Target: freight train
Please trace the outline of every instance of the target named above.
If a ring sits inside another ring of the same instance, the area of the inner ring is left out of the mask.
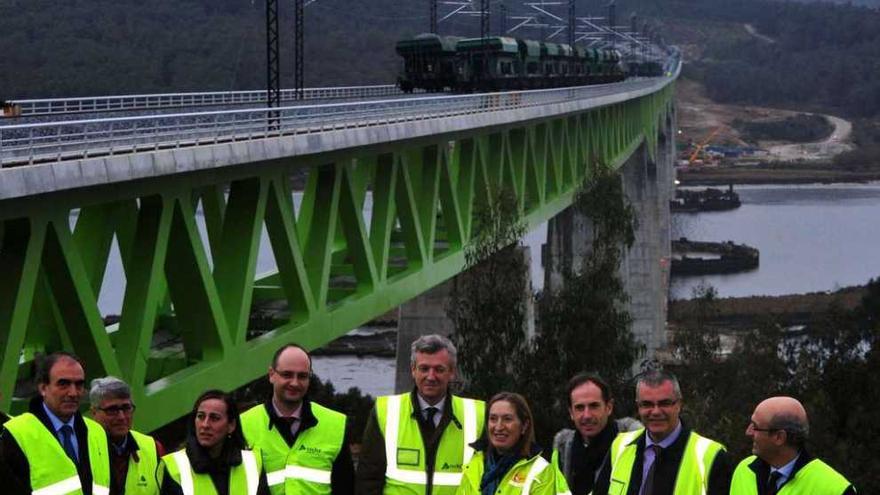
[[[470,38],[422,34],[410,39],[399,41],[395,50],[404,60],[403,70],[398,79],[398,85],[402,91],[409,93],[417,89],[433,92],[446,91],[463,92],[532,89],[575,86],[616,82],[625,79],[632,67],[625,67],[617,50],[610,48],[589,48],[506,37]]]

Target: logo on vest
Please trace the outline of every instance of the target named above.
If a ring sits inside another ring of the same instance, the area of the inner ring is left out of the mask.
[[[462,469],[462,465],[461,463],[457,464],[449,464],[448,462],[444,462],[440,469],[443,470],[460,470]]]
[[[311,455],[321,455],[323,451],[321,449],[313,447],[309,447],[305,445],[301,445],[297,451],[300,452],[306,451],[304,452]]]
[[[147,482],[146,478],[142,475],[141,475],[137,483],[137,486],[142,487],[143,487],[147,486]]]

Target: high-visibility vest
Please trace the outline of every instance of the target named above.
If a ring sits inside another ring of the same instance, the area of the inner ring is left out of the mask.
[[[475,442],[483,428],[485,411],[485,402],[453,396],[447,403],[461,423],[450,422],[442,432],[436,454],[433,472],[428,474],[426,466],[426,450],[422,439],[418,421],[412,417],[413,410],[410,393],[405,394],[379,397],[376,403],[378,425],[384,438],[386,457],[386,467],[384,493],[388,495],[424,495],[431,486],[431,493],[438,495],[453,495],[461,482],[463,467],[473,458],[474,450],[469,444]]]
[[[136,463],[133,458],[129,459],[128,467],[125,484],[125,495],[151,495],[159,493],[159,488],[157,480],[158,460],[159,462],[155,440],[150,436],[131,430],[130,432],[138,447],[138,456],[139,460]]]
[[[558,468],[544,459],[539,453],[531,458],[520,460],[512,466],[499,483],[496,495],[571,495],[567,483]],[[477,452],[465,468],[462,482],[455,495],[481,495],[480,485],[484,471],[485,456],[483,452]]]
[[[185,449],[163,456],[161,460],[164,465],[164,472],[174,480],[181,488],[183,495],[218,495],[212,480],[209,474],[203,474],[193,471]],[[261,461],[259,455],[250,450],[241,450],[242,463],[231,467],[229,478],[229,495],[256,495],[258,489],[261,470]]]
[[[850,486],[850,482],[838,472],[819,459],[813,459],[796,472],[794,477],[786,482],[778,491],[778,495],[797,495],[801,494],[820,495],[840,495]],[[756,473],[748,466],[755,461],[756,456],[750,456],[740,462],[734,472],[731,484],[731,494],[742,495],[758,495]]]
[[[289,447],[282,435],[273,425],[270,429],[270,419],[264,404],[257,405],[241,415],[242,431],[248,444],[259,450],[270,490],[273,495],[289,494],[322,495],[331,493],[331,478],[333,465],[342,448],[348,448],[344,443],[346,420],[345,415],[312,402],[308,405],[318,422],[315,426],[300,431],[293,445]]]
[[[679,495],[706,495],[708,486],[709,476],[713,462],[718,453],[725,449],[722,444],[701,436],[694,432],[690,432],[679,467],[674,487],[674,494]],[[611,446],[611,476],[609,488],[609,495],[626,495],[629,486],[632,469],[635,462],[637,446],[635,440],[646,431],[642,429],[618,434]]]
[[[81,495],[83,491],[76,465],[67,455],[54,432],[49,431],[36,415],[28,412],[11,419],[3,425],[15,440],[27,459],[30,475],[30,484],[33,495]],[[87,428],[87,445],[79,445],[80,453],[87,449],[92,480],[92,495],[108,495],[110,482],[109,454],[107,436],[101,425],[87,418],[83,418]]]

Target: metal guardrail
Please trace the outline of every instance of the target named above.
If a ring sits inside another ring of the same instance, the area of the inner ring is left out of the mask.
[[[6,103],[17,111],[13,114],[10,110],[10,116],[26,117],[95,112],[131,111],[227,105],[266,104],[266,90],[249,90],[251,91],[207,92],[126,95],[69,98],[14,100]],[[303,88],[303,100],[382,97],[400,95],[404,94],[394,85]],[[296,101],[296,91],[292,89],[281,90],[281,101]]]
[[[658,90],[673,80],[680,72],[680,63],[671,75],[660,78],[629,80],[621,83],[556,89],[386,100],[287,107],[275,109],[265,108],[98,119],[0,126],[0,167],[16,166],[195,146],[364,127],[537,106],[612,95],[623,91],[644,90]]]

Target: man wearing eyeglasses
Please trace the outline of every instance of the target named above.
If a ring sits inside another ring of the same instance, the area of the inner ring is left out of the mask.
[[[688,428],[680,419],[682,396],[677,378],[672,373],[661,370],[652,370],[640,376],[636,385],[636,403],[644,429],[619,434],[612,444],[609,458],[611,463],[610,495],[727,495],[730,487],[731,465],[723,445],[700,435]]]
[[[0,436],[0,461],[6,465],[12,480],[3,480],[1,487],[4,494],[15,493],[23,487],[26,493],[81,493],[85,495],[108,493],[110,482],[107,435],[99,424],[81,415],[79,409],[85,386],[83,365],[76,356],[65,352],[56,352],[45,357],[38,363],[37,376],[38,395],[31,400],[28,411],[11,419],[2,426],[6,429]]]
[[[273,396],[264,403],[256,405],[241,415],[242,432],[249,446],[260,451],[270,490],[273,495],[297,495],[301,494],[352,495],[354,488],[354,469],[349,447],[345,415],[309,400],[307,395],[311,376],[311,357],[305,349],[295,344],[287,344],[277,350],[268,371],[268,377],[273,389]]]
[[[110,495],[151,495],[160,493],[157,478],[158,460],[166,453],[160,442],[149,436],[132,430],[132,425],[135,406],[132,400],[130,387],[123,380],[110,376],[92,380],[89,394],[91,406],[90,411],[91,415],[106,431],[109,441],[110,468],[111,476]]]
[[[827,464],[811,455],[805,448],[809,427],[806,411],[799,401],[790,397],[771,397],[760,403],[754,411],[745,434],[751,438],[753,455],[740,462],[734,473],[730,493],[738,495],[774,495],[778,493],[795,494],[826,495],[855,495],[856,491],[850,482]]]

